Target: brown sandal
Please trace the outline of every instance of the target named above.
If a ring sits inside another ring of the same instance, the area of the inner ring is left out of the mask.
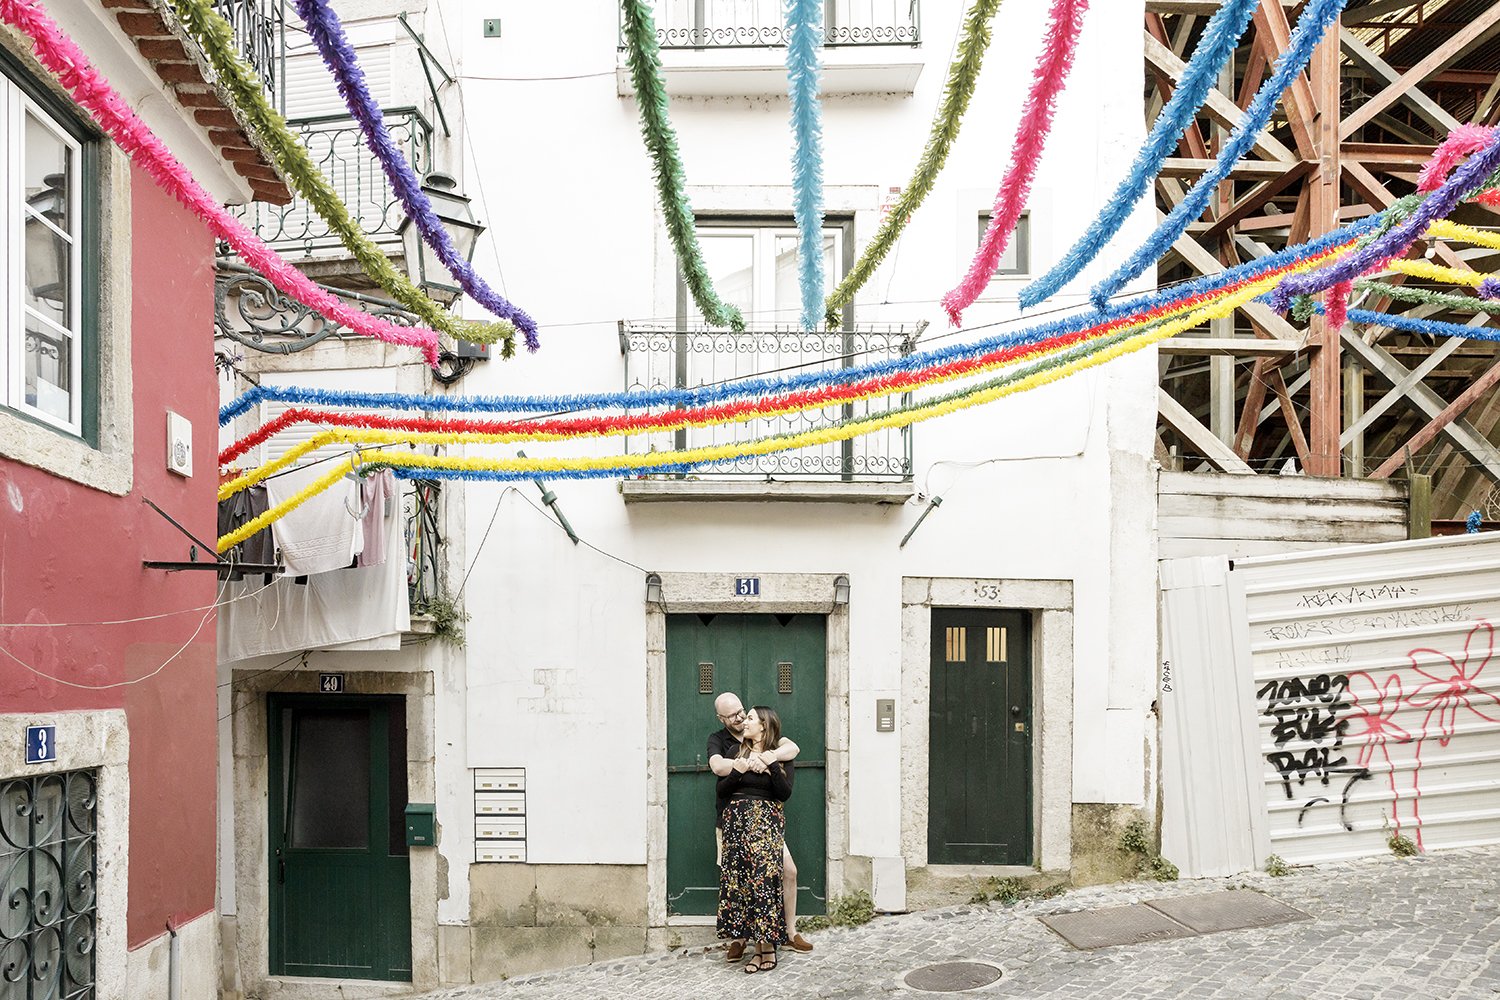
[[[738,962],[743,956],[746,949],[746,943],[743,941],[732,941],[727,945],[726,952],[726,962],[731,963]]]

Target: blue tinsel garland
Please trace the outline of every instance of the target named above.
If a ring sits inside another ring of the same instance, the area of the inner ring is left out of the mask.
[[[1128,176],[1123,179],[1101,213],[1067,253],[1048,272],[1027,285],[1019,294],[1022,308],[1031,308],[1059,291],[1096,257],[1105,244],[1117,233],[1162,168],[1165,159],[1175,148],[1179,138],[1194,122],[1195,114],[1219,79],[1222,68],[1234,54],[1238,41],[1245,31],[1260,0],[1227,0],[1211,17],[1167,104],[1163,107],[1135,159]]]
[[[1004,348],[1032,344],[1207,293],[1319,253],[1377,227],[1382,219],[1378,213],[1318,238],[1211,275],[1202,276],[1169,288],[1137,296],[1095,312],[1084,312],[976,341],[918,352],[906,356],[839,369],[759,378],[692,388],[550,396],[453,396],[323,390],[289,386],[256,386],[220,409],[219,422],[225,425],[263,400],[347,408],[414,410],[436,412],[543,413],[607,409],[683,408],[703,406],[743,397],[773,395],[810,388],[845,384],[974,357]]]
[[[1162,257],[1191,223],[1202,216],[1220,183],[1228,177],[1235,163],[1249,152],[1257,135],[1264,129],[1280,96],[1307,64],[1319,40],[1336,21],[1347,0],[1311,0],[1298,20],[1286,50],[1277,60],[1272,75],[1265,80],[1241,120],[1225,143],[1216,161],[1144,243],[1108,278],[1096,285],[1090,294],[1097,306]]]
[[[823,0],[786,0],[786,60],[794,146],[792,164],[793,210],[799,233],[799,278],[802,306],[801,322],[804,329],[814,330],[823,317],[824,261],[822,225],[824,212],[821,109],[818,92],[820,70],[819,55],[823,40]]]

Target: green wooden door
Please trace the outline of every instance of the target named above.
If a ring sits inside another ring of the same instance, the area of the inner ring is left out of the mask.
[[[270,973],[274,975],[411,981],[410,873],[405,842],[404,813],[407,800],[405,710],[401,698],[271,695],[269,706]]]
[[[720,615],[669,615],[667,622],[668,904],[671,914],[703,915],[716,913],[718,888],[714,831],[715,777],[709,769],[704,749],[708,736],[720,726],[713,709],[714,698],[723,691],[738,694],[747,709],[760,703],[774,708],[781,717],[784,735],[799,744],[793,793],[787,808],[787,842],[799,870],[798,914],[821,914],[825,908],[826,848],[825,766],[826,682],[826,618],[818,615]]]
[[[1026,612],[970,609],[935,609],[932,613],[929,784],[928,856],[930,864],[1031,864],[1031,653],[1029,616]]]

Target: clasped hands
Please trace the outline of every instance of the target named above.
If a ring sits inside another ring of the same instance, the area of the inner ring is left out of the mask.
[[[751,772],[756,773],[764,773],[772,763],[776,762],[774,751],[761,751],[745,757],[736,758],[732,765],[734,770],[739,773]]]

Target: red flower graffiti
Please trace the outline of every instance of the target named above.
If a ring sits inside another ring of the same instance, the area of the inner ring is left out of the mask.
[[[1350,732],[1351,738],[1363,735],[1364,741],[1358,755],[1358,764],[1363,767],[1369,766],[1378,747],[1390,767],[1388,744],[1411,742],[1412,736],[1393,720],[1402,703],[1403,689],[1400,677],[1393,674],[1387,678],[1383,688],[1376,686],[1373,678],[1367,673],[1360,671],[1350,674],[1350,689],[1353,696],[1355,712],[1348,717],[1352,725],[1363,725],[1363,730]],[[1360,698],[1361,688],[1375,697]]]
[[[1446,746],[1455,732],[1460,708],[1465,708],[1485,721],[1500,722],[1500,717],[1489,716],[1475,706],[1474,702],[1489,703],[1500,709],[1500,698],[1478,686],[1479,677],[1493,654],[1494,630],[1488,622],[1478,622],[1465,639],[1462,660],[1429,648],[1414,649],[1407,654],[1414,670],[1429,679],[1412,693],[1408,700],[1412,707],[1429,709],[1423,725],[1423,737],[1428,736],[1427,723],[1437,714],[1440,745]],[[1419,661],[1419,655],[1425,659],[1446,661],[1448,668],[1446,672],[1441,665],[1424,667]]]

